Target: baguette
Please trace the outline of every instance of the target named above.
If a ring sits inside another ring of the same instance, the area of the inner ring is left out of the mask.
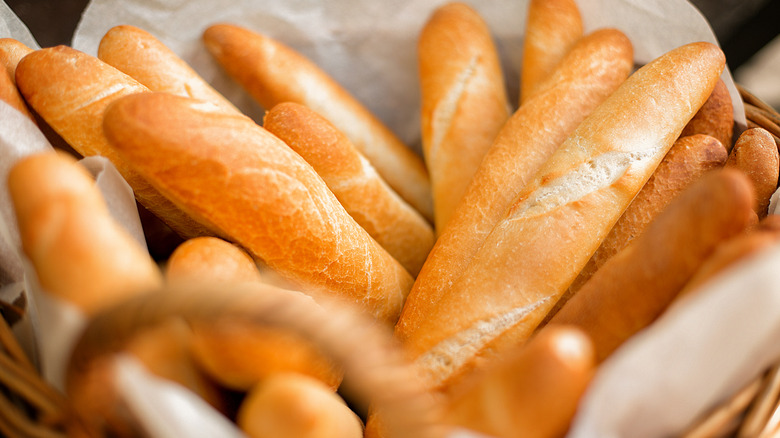
[[[777,244],[780,239],[780,215],[768,215],[755,226],[719,245],[714,252],[702,265],[686,285],[679,295],[684,296],[694,291],[721,272],[773,245]]]
[[[384,248],[394,257],[415,277],[418,273],[434,242],[434,233],[429,223],[395,193],[345,136],[323,117],[303,105],[290,102],[274,106],[264,117],[264,127],[283,141],[306,160],[322,178],[351,216]]]
[[[752,128],[743,132],[737,140],[726,163],[726,167],[738,169],[745,173],[751,180],[756,194],[756,201],[755,210],[759,220],[767,216],[770,199],[778,187],[778,179],[780,175],[780,158],[777,147],[771,133],[762,128]]]
[[[598,362],[603,361],[628,338],[655,320],[673,300],[698,269],[722,242],[743,232],[753,221],[752,207],[754,199],[749,181],[739,172],[726,169],[709,173],[682,193],[648,226],[647,231],[607,262],[555,316],[541,332],[554,325],[577,325],[593,339]]]
[[[125,95],[148,92],[147,88],[128,76],[96,58],[66,46],[59,46],[37,50],[24,57],[17,66],[16,79],[19,89],[27,102],[75,151],[83,156],[101,155],[109,159],[132,188],[138,201],[183,237],[193,237],[210,234],[205,228],[180,211],[169,201],[158,192],[127,163],[108,143],[102,131],[103,112],[110,103]]]
[[[226,111],[240,112],[236,107],[209,84],[183,60],[156,38],[147,32],[137,27],[128,25],[120,25],[110,29],[101,40],[98,49],[98,58],[133,78],[153,91],[173,94],[212,102]]]
[[[260,273],[253,259],[245,251],[233,244],[215,237],[205,236],[186,240],[172,252],[166,263],[165,275],[167,283],[208,282],[220,282],[224,283],[237,282],[257,282],[261,280]]]
[[[280,140],[245,116],[225,113],[215,106],[202,101],[161,93],[142,93],[118,99],[106,112],[103,128],[110,142],[138,171],[180,208],[227,240],[238,244],[278,273],[313,294],[323,293],[340,297],[359,304],[378,319],[391,323],[397,320],[403,302],[412,284],[411,275],[351,218],[319,176],[303,159]]]
[[[677,196],[687,187],[700,178],[706,172],[723,166],[728,156],[726,149],[717,139],[708,135],[699,134],[690,136],[680,137],[674,144],[645,185],[623,214],[567,291],[568,296],[575,294],[607,261],[623,249],[633,240],[642,234],[651,221]],[[563,305],[566,300],[564,296],[556,307]]]
[[[21,58],[33,51],[22,43],[14,39],[8,38],[2,38],[0,41],[0,60],[4,68],[0,75],[0,99],[13,107],[35,123],[35,119],[28,109],[27,105],[18,90],[16,85],[15,76],[16,67]]]
[[[521,105],[531,98],[555,69],[556,66],[583,35],[583,24],[579,9],[573,0],[531,0],[529,4],[522,58],[520,77],[520,92],[519,101]]]
[[[237,425],[251,438],[360,438],[364,435],[361,421],[339,396],[315,380],[289,373],[274,375],[251,390],[241,405],[237,417]]]
[[[561,63],[551,79],[555,85],[520,107],[502,129],[484,159],[446,228],[440,231],[439,237],[423,267],[409,296],[395,333],[402,339],[410,335],[430,314],[438,301],[463,271],[486,237],[501,218],[523,187],[566,138],[588,114],[609,96],[629,75],[632,65],[632,47],[626,36],[617,30],[605,29],[583,38]]]
[[[34,268],[40,285],[44,291],[66,301],[79,309],[87,316],[130,296],[154,290],[162,285],[162,276],[157,266],[146,251],[112,218],[101,194],[90,175],[71,157],[63,153],[44,153],[27,157],[18,162],[9,173],[9,190],[15,210],[22,243],[22,249]]]
[[[483,360],[525,341],[582,269],[616,221],[650,176],[687,123],[708,97],[725,65],[724,55],[718,47],[709,42],[688,44],[672,50],[639,69],[581,123],[518,196],[516,201],[492,231],[461,276],[405,344],[410,354],[433,387],[444,387]]]
[[[698,134],[706,134],[718,139],[727,151],[731,151],[733,144],[733,129],[734,125],[733,106],[729,92],[723,80],[719,80],[709,98],[683,130],[680,136],[686,136]]]
[[[234,25],[218,24],[208,28],[203,36],[206,47],[228,74],[244,87],[255,100],[266,109],[287,101],[303,104],[325,117],[347,136],[350,140],[366,157],[393,189],[428,220],[433,222],[433,207],[427,171],[421,158],[399,140],[380,120],[315,64],[290,48],[271,38]]]
[[[418,40],[418,59],[421,99],[421,125],[422,147],[430,175],[434,206],[435,226],[437,230],[442,230],[465,191],[479,164],[501,128],[509,117],[509,105],[499,58],[488,27],[476,11],[462,3],[448,3],[435,10],[423,29]]]
[[[502,437],[559,437],[564,436],[575,413],[580,399],[592,377],[596,366],[592,342],[581,330],[569,327],[555,327],[535,337],[524,347],[493,364],[482,372],[476,374],[455,389],[446,404],[445,422],[491,436]]]

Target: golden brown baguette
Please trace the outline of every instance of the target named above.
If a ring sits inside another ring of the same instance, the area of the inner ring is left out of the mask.
[[[480,162],[510,114],[510,110],[498,53],[487,25],[475,10],[463,3],[448,3],[435,10],[423,28],[417,45],[421,101],[421,125],[422,147],[431,182],[436,230],[442,230],[462,197]]]
[[[592,377],[596,365],[592,342],[583,332],[575,328],[559,326],[546,331],[535,337],[525,346],[500,359],[483,371],[474,375],[458,387],[453,389],[453,394],[447,402],[445,417],[445,422],[494,437],[560,437],[564,436],[575,413],[580,399]]]
[[[620,31],[606,29],[594,33],[582,39],[559,66],[551,79],[556,84],[519,108],[502,129],[484,159],[446,228],[439,231],[439,237],[423,267],[408,298],[396,331],[401,339],[409,335],[428,315],[468,264],[494,226],[499,221],[523,187],[566,138],[588,114],[609,96],[628,76],[633,64],[631,43]]]
[[[569,296],[575,293],[612,257],[628,245],[632,240],[641,235],[652,220],[658,214],[683,190],[698,179],[706,172],[723,166],[728,156],[726,149],[717,139],[708,135],[699,134],[690,136],[681,137],[677,140],[648,181],[620,218],[567,291]],[[563,305],[567,298],[563,296],[556,307]]]
[[[755,226],[719,245],[714,252],[701,266],[679,294],[683,296],[697,289],[721,272],[773,245],[777,244],[780,239],[780,215],[768,215]]]
[[[133,78],[153,91],[162,92],[209,101],[228,111],[239,111],[236,107],[210,85],[182,59],[151,34],[137,27],[128,25],[120,25],[109,30],[101,40],[98,49],[98,58]]]
[[[379,119],[314,63],[278,41],[253,31],[229,24],[218,24],[208,28],[204,33],[203,38],[207,48],[230,76],[234,78],[264,108],[269,109],[282,102],[291,101],[305,105],[324,116],[348,137],[352,142],[367,158],[393,189],[428,220],[433,221],[432,201],[427,171],[421,158],[399,140]]]
[[[110,215],[100,191],[94,184],[92,177],[71,157],[62,153],[46,153],[27,157],[15,165],[9,173],[9,190],[15,209],[24,252],[31,262],[43,290],[72,304],[88,315],[130,296],[156,289],[162,284],[162,276],[157,266],[143,247],[128,234]]]
[[[101,155],[109,159],[132,188],[137,200],[145,207],[167,223],[175,231],[185,237],[192,237],[209,234],[205,228],[180,211],[139,175],[108,143],[102,131],[103,112],[110,103],[125,95],[148,92],[147,88],[128,76],[96,58],[65,46],[37,50],[24,57],[18,64],[16,74],[17,85],[28,103],[70,146],[83,156]]]
[[[313,294],[324,293],[358,303],[368,312],[383,321],[395,322],[412,283],[411,275],[351,218],[315,171],[296,153],[280,140],[245,116],[225,113],[213,104],[163,93],[140,93],[117,100],[106,112],[104,130],[111,143],[140,173],[179,207],[229,241],[239,244],[254,257],[262,260],[278,273]]]
[[[239,410],[236,423],[251,438],[359,438],[363,436],[363,427],[359,418],[338,395],[315,380],[290,373],[285,373],[270,377],[250,391]]]
[[[732,150],[733,143],[732,139],[734,123],[733,108],[733,104],[727,88],[723,79],[719,80],[709,98],[683,130],[680,136],[686,136],[698,134],[704,134],[709,135],[719,140],[728,151]]]
[[[22,43],[12,38],[2,38],[0,41],[0,61],[4,68],[0,75],[0,100],[4,101],[16,109],[35,123],[35,120],[18,90],[16,86],[15,76],[16,66],[21,58],[33,50]]]
[[[521,105],[529,100],[551,74],[566,54],[583,35],[583,24],[579,9],[573,0],[531,0],[529,3],[522,59],[520,78],[520,92],[519,101]]]
[[[489,235],[468,266],[415,332],[406,339],[405,345],[433,386],[441,386],[456,379],[483,360],[525,341],[582,269],[616,221],[653,172],[687,123],[710,94],[725,65],[724,55],[715,44],[700,42],[678,47],[657,58],[634,73],[602,104],[585,119],[520,193],[515,202]]]
[[[170,283],[176,283],[199,282],[203,281],[228,283],[233,282],[256,282],[261,280],[260,273],[253,259],[245,251],[233,244],[219,238],[208,236],[204,236],[187,240],[177,247],[171,254],[166,263],[165,271],[166,281]]]
[[[780,174],[780,157],[772,134],[762,128],[758,127],[746,130],[738,138],[732,150],[726,163],[726,167],[737,169],[743,172],[751,179],[756,195],[756,201],[755,210],[760,220],[767,216],[770,199],[777,188]]]
[[[418,273],[434,242],[433,230],[426,220],[395,193],[376,172],[374,168],[351,143],[348,138],[323,117],[307,107],[289,101],[274,107],[264,116],[264,128],[282,140],[307,161],[322,178],[348,212],[355,220],[414,276]]]
[[[692,185],[669,204],[667,208],[650,224],[644,233],[606,263],[556,315],[540,333],[557,324],[576,325],[585,331],[594,341],[597,359],[601,362],[631,336],[654,321],[674,299],[689,280],[721,243],[745,230],[753,221],[752,207],[754,200],[750,183],[744,175],[733,170],[723,169],[710,173]]]

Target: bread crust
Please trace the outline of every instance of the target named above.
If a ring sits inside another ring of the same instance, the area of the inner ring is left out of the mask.
[[[324,293],[355,302],[382,321],[393,322],[397,319],[402,303],[412,284],[412,278],[400,264],[394,259],[351,218],[312,168],[283,142],[245,116],[225,113],[215,106],[204,102],[162,93],[143,93],[122,98],[113,104],[106,113],[104,128],[108,139],[139,172],[180,208],[225,239],[238,244],[278,273],[311,293]]]
[[[477,12],[465,4],[456,2],[446,4],[436,9],[423,28],[418,39],[418,64],[421,99],[421,124],[422,146],[431,181],[437,231],[443,229],[464,193],[479,164],[501,128],[510,116],[510,109],[498,54],[489,29]]]
[[[29,110],[25,102],[16,86],[15,75],[16,67],[21,58],[33,50],[22,43],[12,38],[2,38],[0,41],[0,62],[4,68],[4,71],[0,72],[0,99],[13,107],[23,114],[36,124],[35,119]]]
[[[216,24],[205,30],[203,37],[206,47],[229,75],[245,88],[250,95],[266,110],[278,104],[289,101],[305,105],[325,117],[347,136],[366,157],[393,189],[428,220],[433,223],[433,209],[428,174],[422,159],[408,147],[362,104],[318,66],[294,50],[278,41],[264,35],[231,24]]]
[[[737,169],[743,172],[751,179],[756,195],[755,211],[760,220],[767,216],[770,200],[777,188],[780,175],[780,158],[776,144],[771,133],[760,127],[745,130],[737,140],[726,162],[726,167]]]
[[[733,104],[728,90],[723,79],[719,80],[710,96],[704,104],[683,130],[680,136],[688,136],[698,134],[704,134],[709,135],[719,140],[728,151],[731,151],[733,144],[733,131],[734,125]]]

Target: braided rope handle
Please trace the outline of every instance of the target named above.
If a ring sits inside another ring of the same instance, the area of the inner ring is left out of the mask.
[[[436,424],[437,406],[432,395],[427,392],[413,368],[405,359],[390,330],[345,306],[332,303],[315,304],[309,297],[260,284],[224,287],[172,288],[135,298],[95,316],[88,325],[74,351],[67,373],[67,390],[81,421],[71,431],[72,435],[100,436],[104,427],[113,423],[105,418],[96,421],[97,411],[107,412],[106,398],[112,396],[106,384],[109,379],[106,371],[111,359],[136,334],[169,318],[178,317],[190,322],[210,324],[224,318],[237,322],[288,329],[310,340],[345,369],[341,391],[360,408],[379,413],[390,437],[418,437],[422,438],[442,436],[442,429]]]

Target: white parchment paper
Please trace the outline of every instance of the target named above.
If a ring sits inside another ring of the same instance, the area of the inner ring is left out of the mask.
[[[215,22],[232,22],[273,36],[303,53],[331,74],[414,148],[419,148],[419,94],[416,75],[416,36],[432,10],[446,0],[394,0],[385,2],[296,0],[279,1],[261,0],[92,0],[72,40],[73,47],[95,55],[100,38],[115,24],[132,24],[149,31],[191,64],[201,75],[257,121],[263,112],[216,65],[199,40],[204,29]],[[771,266],[780,262],[780,249],[773,250],[732,272],[727,279],[675,307],[667,316],[620,351],[600,371],[583,404],[571,434],[578,437],[660,436],[680,430],[697,414],[751,378],[780,351],[768,341],[780,335],[780,290]],[[685,0],[579,0],[587,31],[606,26],[622,29],[634,43],[637,63],[641,64],[677,46],[694,41],[717,42],[705,19]],[[214,436],[234,436],[236,429],[213,417],[202,405],[171,393],[131,365],[120,367],[118,382],[154,436],[187,436],[192,428],[209,431]],[[484,17],[494,33],[502,57],[510,96],[516,96],[527,1],[469,1]],[[6,6],[0,2],[4,23],[0,23],[0,36],[14,36],[32,47],[38,46]],[[160,412],[181,412],[192,421],[182,428],[154,417]],[[744,124],[743,107],[727,70],[723,76],[731,92],[737,121]],[[124,189],[103,191],[110,202],[128,195]],[[14,239],[5,219],[0,237]],[[130,211],[128,227],[138,232]],[[5,123],[4,109],[0,104],[0,123]],[[0,216],[6,207],[0,197]]]

